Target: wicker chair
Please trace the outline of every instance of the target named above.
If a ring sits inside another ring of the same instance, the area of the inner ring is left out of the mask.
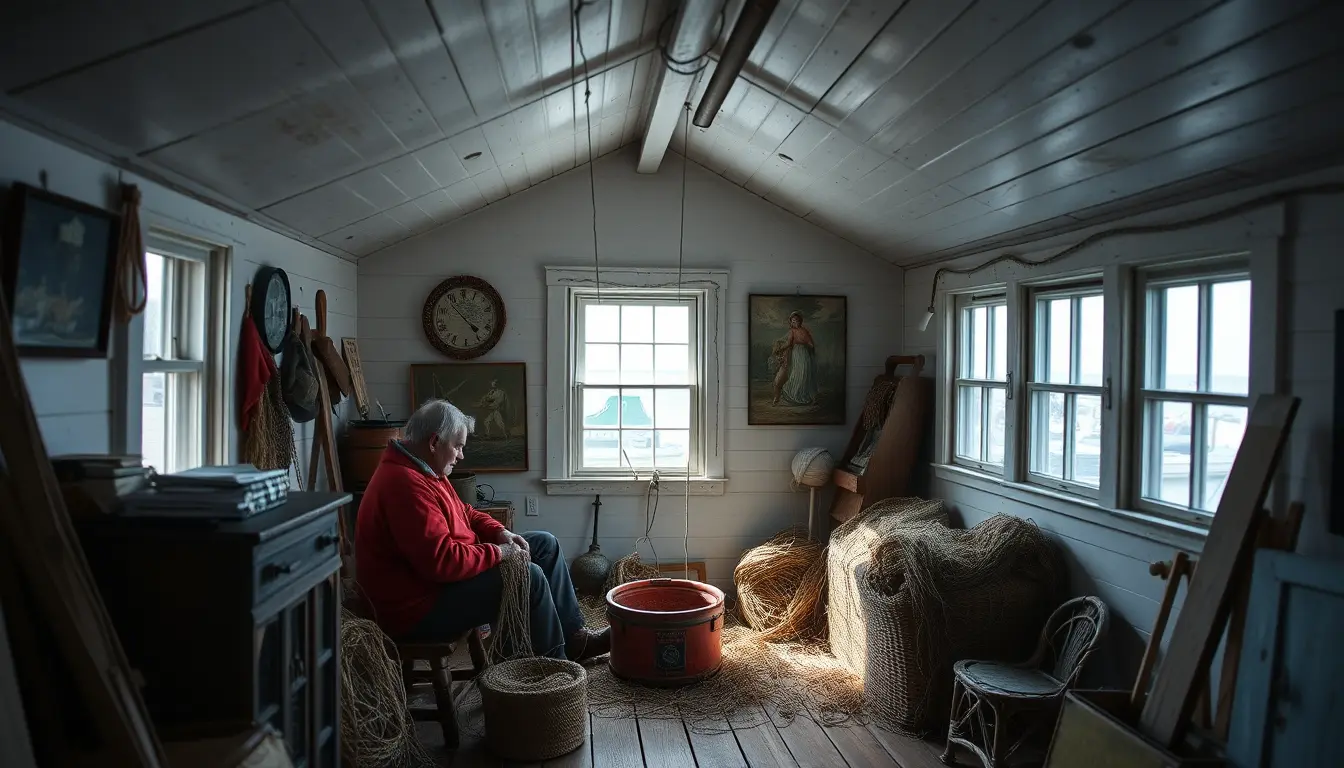
[[[1059,607],[1047,621],[1032,657],[1023,664],[1009,664],[987,661],[964,660],[955,662],[953,700],[946,748],[940,759],[946,764],[954,764],[958,745],[974,753],[987,768],[999,768],[1018,747],[1043,727],[1050,728],[1056,720],[1065,692],[1074,686],[1087,659],[1105,632],[1109,615],[1105,605],[1099,598],[1088,596],[1070,600]]]

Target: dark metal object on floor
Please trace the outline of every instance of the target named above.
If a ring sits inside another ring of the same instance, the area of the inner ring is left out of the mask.
[[[598,542],[598,519],[601,503],[599,493],[592,505],[594,509],[594,525],[592,542],[587,553],[575,558],[570,567],[571,579],[576,591],[581,594],[600,595],[612,566],[611,561],[602,554]]]

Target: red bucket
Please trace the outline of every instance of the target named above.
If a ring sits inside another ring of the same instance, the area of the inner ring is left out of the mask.
[[[719,670],[721,661],[724,608],[724,594],[716,587],[696,581],[660,578],[627,583],[610,590],[606,595],[607,613],[611,628],[610,669],[619,678],[650,685],[671,687],[690,684],[711,676]]]

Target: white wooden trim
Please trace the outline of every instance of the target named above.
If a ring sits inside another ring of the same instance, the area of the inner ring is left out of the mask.
[[[546,439],[546,479],[548,495],[556,495],[571,487],[620,487],[633,481],[626,479],[574,478],[570,454],[573,424],[569,394],[572,387],[577,340],[571,337],[577,291],[599,289],[625,292],[656,289],[665,290],[683,285],[686,293],[697,292],[700,296],[697,326],[702,330],[700,386],[704,403],[701,452],[703,476],[692,478],[694,495],[717,495],[722,493],[721,479],[725,477],[726,431],[727,422],[726,373],[729,271],[722,269],[701,269],[603,267],[599,273],[591,267],[545,267],[547,288]],[[719,483],[717,492],[695,493],[695,482]],[[620,490],[594,492],[621,494]],[[647,489],[647,482],[642,482],[640,493]]]
[[[1126,509],[1111,510],[1087,499],[1029,484],[1009,482],[998,477],[951,465],[937,464],[933,466],[934,476],[941,480],[1002,496],[1009,495],[1017,502],[1098,525],[1138,537],[1169,545],[1181,550],[1198,554],[1202,548],[1207,531],[1199,526],[1188,525],[1166,518]]]
[[[623,478],[608,478],[542,479],[548,496],[591,496],[595,494],[618,496],[643,496],[649,492],[649,479]],[[720,496],[725,494],[728,481],[724,478],[694,478],[690,481],[689,496]],[[659,481],[660,492],[669,498],[687,495],[686,480],[661,477]]]

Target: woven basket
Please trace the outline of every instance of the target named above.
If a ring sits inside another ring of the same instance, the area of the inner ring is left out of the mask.
[[[499,758],[519,762],[532,762],[549,759],[571,752],[584,744],[588,715],[585,669],[577,663],[544,657],[509,660],[486,667],[477,678],[481,692],[488,749]]]

